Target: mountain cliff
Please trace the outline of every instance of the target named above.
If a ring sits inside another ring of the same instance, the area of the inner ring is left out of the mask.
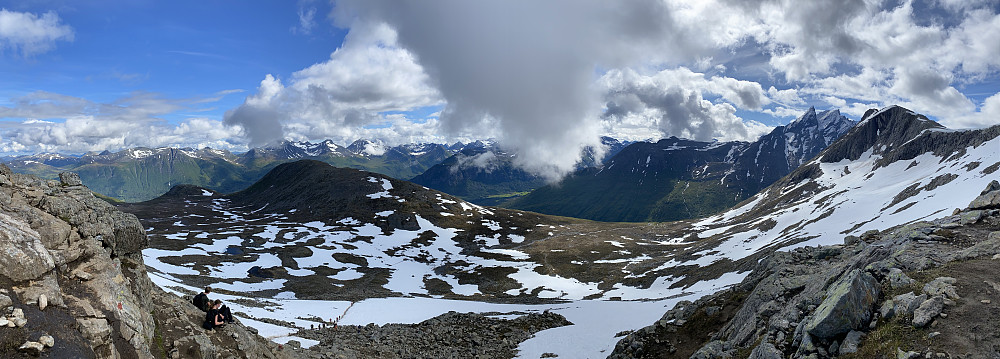
[[[148,245],[145,233],[136,216],[123,213],[93,195],[74,173],[61,173],[59,181],[43,180],[33,176],[17,174],[0,164],[0,308],[0,356],[13,358],[27,356],[90,358],[215,357],[280,357],[277,347],[237,324],[210,333],[200,328],[203,314],[184,299],[164,292],[149,280],[140,251]]]
[[[567,177],[560,183],[546,186],[510,203],[507,207],[543,213],[604,221],[668,221],[707,216],[728,208],[751,196],[786,175],[817,154],[850,129],[855,124],[835,110],[818,113],[812,108],[786,126],[779,126],[753,143],[737,142],[705,142],[680,139],[673,137],[653,143],[635,143],[624,149],[598,169],[585,169]]]

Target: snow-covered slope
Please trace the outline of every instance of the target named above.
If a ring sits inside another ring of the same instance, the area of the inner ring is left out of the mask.
[[[763,249],[841,243],[846,235],[859,235],[868,230],[882,230],[907,223],[949,215],[957,208],[965,208],[991,180],[1000,177],[996,172],[1000,166],[1000,127],[969,131],[953,131],[897,105],[878,111],[869,111],[860,123],[833,145],[780,181],[732,210],[698,221],[693,229],[702,238],[720,241],[718,257],[738,257]]]

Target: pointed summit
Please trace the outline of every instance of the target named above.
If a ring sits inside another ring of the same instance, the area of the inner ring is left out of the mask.
[[[800,124],[815,123],[817,122],[817,114],[815,108],[812,106],[807,110],[800,116],[788,124],[787,127],[795,126]]]
[[[876,155],[892,151],[921,135],[927,130],[936,129],[945,129],[943,126],[923,116],[897,105],[892,105],[877,111],[873,109],[867,111],[861,122],[834,144],[827,149],[822,158],[823,162],[837,162],[844,159],[857,160],[865,151],[872,150]]]

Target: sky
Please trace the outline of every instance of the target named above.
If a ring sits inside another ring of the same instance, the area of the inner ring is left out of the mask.
[[[1000,124],[1000,2],[993,0],[834,1],[752,0],[657,0],[613,1],[583,0],[385,1],[381,0],[217,1],[16,1],[0,0],[0,155],[52,152],[71,154],[143,146],[208,147],[239,151],[280,141],[331,140],[344,146],[361,137],[396,144],[415,142],[447,143],[492,138],[518,154],[519,166],[553,178],[572,170],[582,148],[599,145],[602,134],[626,140],[652,140],[672,136],[708,141],[753,140],[802,114],[807,108],[836,109],[856,121],[867,109],[899,104],[954,128],[979,128]]]

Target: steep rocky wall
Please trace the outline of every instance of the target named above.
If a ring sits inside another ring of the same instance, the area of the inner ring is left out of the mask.
[[[238,325],[207,333],[199,327],[202,313],[178,297],[166,293],[154,285],[147,276],[140,251],[147,245],[146,235],[138,219],[93,196],[75,174],[65,173],[56,181],[13,173],[5,165],[0,165],[0,357],[32,356],[118,358],[185,357],[215,357],[217,353],[230,357],[273,357],[274,346]],[[175,330],[169,333],[159,328],[168,324]]]

